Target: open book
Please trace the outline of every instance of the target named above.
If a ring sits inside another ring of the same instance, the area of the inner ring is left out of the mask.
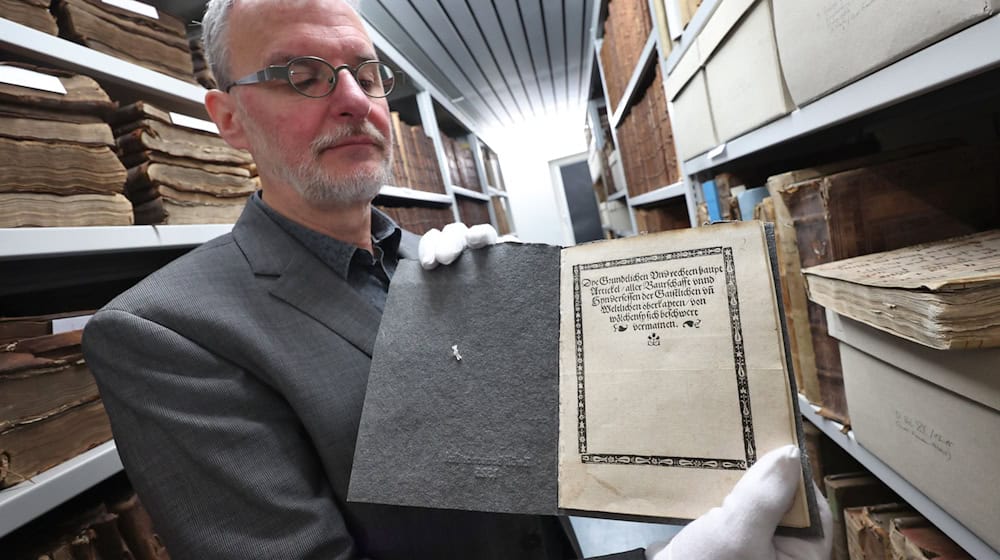
[[[394,277],[375,348],[349,492],[349,500],[403,505],[517,513],[554,514],[559,512],[647,520],[688,520],[718,506],[751,464],[765,452],[789,443],[802,445],[794,382],[787,368],[770,230],[758,222],[742,222],[594,243],[563,249],[552,246],[508,244],[466,252],[454,265],[423,272],[416,263],[402,262]],[[782,525],[807,535],[819,532],[815,500],[803,484]],[[803,452],[804,481],[811,480]]]

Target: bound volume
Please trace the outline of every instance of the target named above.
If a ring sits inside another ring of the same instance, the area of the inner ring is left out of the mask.
[[[467,252],[452,265],[425,272],[415,262],[403,261],[395,274],[376,343],[349,491],[350,500],[414,506],[539,514],[573,511],[592,516],[692,520],[718,505],[759,455],[788,443],[803,446],[793,379],[788,371],[776,280],[772,231],[759,222],[745,222],[593,243],[565,249],[550,246],[508,244]],[[782,525],[807,535],[819,532],[814,495],[802,486]],[[810,480],[808,461],[803,452],[804,480]]]

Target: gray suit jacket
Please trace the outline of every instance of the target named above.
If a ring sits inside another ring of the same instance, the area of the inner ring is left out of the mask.
[[[345,502],[357,433],[380,312],[252,204],[228,234],[209,242],[158,271],[107,305],[91,319],[84,334],[84,356],[96,376],[126,470],[175,560],[380,558],[545,559],[573,557],[557,518],[418,509]],[[415,236],[406,233],[400,252],[413,255]]]

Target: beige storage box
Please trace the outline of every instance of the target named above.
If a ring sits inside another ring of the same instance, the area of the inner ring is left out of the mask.
[[[678,153],[682,160],[688,160],[715,147],[719,143],[715,130],[707,90],[704,71],[702,65],[697,42],[694,42],[680,59],[666,80],[665,88],[669,104],[670,117]]]
[[[828,311],[829,333],[839,340],[846,394],[855,437],[862,445],[995,549],[1000,550],[1000,467],[1000,349],[965,351],[934,350],[885,333]]]
[[[883,0],[876,2],[869,0],[774,0],[774,22],[782,70],[793,100],[799,107],[841,87],[994,14],[1000,7],[1000,0]]]
[[[720,141],[727,141],[789,113],[795,108],[784,82],[778,57],[771,12],[771,0],[722,0],[697,39],[700,56],[705,62],[705,76],[715,130]]]

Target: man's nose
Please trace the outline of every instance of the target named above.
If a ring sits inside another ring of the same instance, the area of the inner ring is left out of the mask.
[[[337,81],[334,89],[329,96],[332,112],[340,118],[347,119],[364,119],[371,110],[372,100],[364,91],[351,72],[346,68],[339,68],[337,72]]]

